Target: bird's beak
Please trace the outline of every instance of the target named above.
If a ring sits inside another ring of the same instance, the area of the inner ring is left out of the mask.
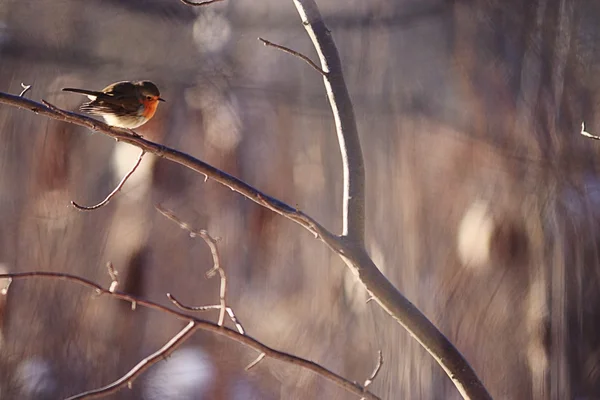
[[[167,101],[159,97],[158,100],[159,101],[165,102]]]

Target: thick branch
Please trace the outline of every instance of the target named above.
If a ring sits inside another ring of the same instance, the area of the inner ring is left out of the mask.
[[[327,74],[323,76],[324,83],[334,118],[342,158],[344,187],[343,192],[343,234],[352,242],[364,246],[365,224],[365,172],[362,151],[359,139],[353,107],[343,76],[342,66],[337,49],[330,32],[325,25],[317,7],[314,1],[293,0],[299,13],[304,27],[309,35],[318,54],[321,64],[321,69]]]
[[[435,326],[427,317],[423,314],[405,297],[398,290],[379,270],[364,249],[346,249],[346,254],[340,255],[349,268],[358,272],[359,278],[375,301],[395,320],[406,329],[413,338],[429,353],[444,370],[464,399],[479,400],[491,400],[491,397],[468,362],[455,347]]]
[[[142,299],[120,291],[111,291],[88,279],[71,274],[50,272],[24,272],[18,273],[0,274],[0,279],[9,279],[16,280],[36,278],[42,278],[68,281],[92,288],[99,294],[122,300],[172,315],[177,318],[186,321],[194,326],[183,330],[173,339],[181,339],[180,335],[185,336],[198,328],[230,339],[264,354],[269,358],[307,369],[315,373],[349,392],[368,399],[375,400],[379,398],[358,384],[350,381],[311,361],[283,352],[276,350],[249,336],[241,334],[231,329],[197,318],[148,300]],[[170,346],[169,349],[173,349],[182,342],[178,340],[175,346]],[[134,377],[130,377],[129,381],[133,381]],[[160,361],[160,358],[153,361]]]

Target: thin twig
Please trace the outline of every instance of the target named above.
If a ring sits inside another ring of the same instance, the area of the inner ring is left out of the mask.
[[[600,140],[600,136],[598,136],[588,133],[590,132],[585,131],[585,126],[584,122],[582,122],[580,134],[583,136],[590,138],[594,140]]]
[[[78,204],[74,201],[71,201],[71,204],[77,209],[81,211],[91,211],[99,208],[109,203],[109,202],[122,188],[126,182],[139,166],[145,153],[142,149],[136,161],[136,162],[131,169],[121,180],[112,192],[108,194],[108,196],[98,204],[91,206],[83,206]]]
[[[17,280],[37,278],[64,280],[92,288],[96,293],[129,302],[139,304],[140,306],[166,313],[184,321],[195,323],[195,329],[199,329],[226,337],[261,353],[265,353],[266,357],[277,360],[309,370],[321,376],[340,387],[350,392],[368,399],[376,400],[380,398],[369,392],[364,392],[362,385],[352,382],[313,362],[287,353],[276,350],[247,335],[243,335],[229,328],[220,326],[214,323],[194,317],[152,301],[139,298],[124,292],[117,291],[111,292],[93,281],[75,275],[63,273],[34,271],[17,273],[0,274],[0,279],[10,279]],[[142,371],[138,371],[134,376],[130,377],[129,381],[133,381]],[[160,359],[153,359],[150,365],[160,361]],[[120,388],[113,388],[111,393],[116,391]],[[127,384],[126,381],[121,387]],[[177,345],[182,344],[178,341]]]
[[[217,2],[224,1],[222,0],[207,0],[196,3],[189,0],[179,0],[183,3],[187,5],[194,6],[206,6]]]
[[[248,371],[252,368],[259,364],[265,357],[265,353],[261,353],[256,359],[247,366],[245,368],[246,371]]]
[[[200,311],[204,311],[216,309],[220,310],[223,307],[220,305],[192,306],[188,306],[183,304],[170,293],[167,293],[167,296],[172,303],[177,307],[183,310],[196,312]],[[232,322],[240,334],[245,334],[245,331],[241,323],[231,308],[232,307],[226,307],[226,311]]]
[[[301,53],[289,48],[269,41],[260,37],[258,39],[266,46],[274,47],[282,51],[297,57],[304,61],[323,76],[327,76],[327,72],[320,67],[307,56]]]
[[[164,208],[160,205],[155,205],[156,209],[163,215],[179,225],[182,229],[187,230],[192,238],[198,236],[202,238],[209,247],[210,249],[213,260],[213,267],[205,274],[209,278],[214,276],[215,272],[218,272],[220,276],[220,288],[219,293],[220,307],[218,323],[219,326],[223,326],[227,306],[225,301],[227,285],[227,281],[225,273],[220,264],[220,257],[216,241],[206,230],[197,230],[190,227],[191,226],[180,219],[171,211]]]
[[[382,352],[380,349],[378,352],[378,361],[374,370],[367,380],[366,379],[363,385],[366,388],[372,383],[377,376],[383,364],[383,357]]]
[[[194,333],[198,327],[194,321],[190,321],[183,329],[174,336],[161,348],[149,356],[143,359],[128,372],[120,378],[112,383],[100,388],[88,391],[70,397],[65,400],[72,400],[89,399],[102,397],[115,392],[124,386],[130,386],[133,380],[152,365],[166,357],[179,347],[182,343]]]
[[[23,89],[19,95],[19,97],[22,97],[31,89],[32,85],[26,85],[23,83],[21,83],[21,86]]]

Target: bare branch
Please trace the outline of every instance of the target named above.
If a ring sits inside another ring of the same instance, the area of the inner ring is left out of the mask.
[[[21,83],[21,86],[23,89],[19,95],[19,97],[22,97],[31,89],[32,85],[26,85],[23,83]]]
[[[323,78],[325,87],[334,118],[342,158],[344,187],[343,194],[343,229],[342,236],[359,245],[364,246],[365,222],[365,174],[363,157],[352,103],[344,80],[341,61],[336,47],[330,32],[324,23],[317,6],[314,1],[293,0],[295,4],[304,26],[311,39],[320,59],[322,70],[328,72]]]
[[[197,3],[193,2],[189,0],[179,0],[183,3],[187,5],[194,6],[206,6],[217,2],[224,1],[222,0],[209,0],[201,1]]]
[[[227,308],[225,299],[227,284],[225,272],[220,265],[220,257],[216,241],[206,230],[196,230],[192,228],[187,224],[174,215],[174,213],[169,210],[165,209],[161,206],[157,204],[156,209],[164,216],[178,224],[181,228],[188,231],[191,237],[199,236],[204,240],[209,247],[213,258],[213,267],[205,274],[208,278],[212,277],[217,271],[220,276],[220,289],[219,293],[220,305],[220,309],[218,323],[219,326],[223,326],[226,310]]]
[[[170,354],[189,337],[195,332],[197,326],[194,321],[190,321],[185,327],[172,338],[161,348],[149,356],[143,359],[126,374],[112,383],[103,387],[75,395],[68,398],[65,400],[72,400],[89,399],[101,397],[114,393],[125,386],[130,386],[134,379],[151,366],[157,362],[163,359]]]
[[[170,293],[167,293],[167,296],[172,303],[177,307],[183,310],[196,312],[200,311],[204,311],[216,309],[220,310],[223,306],[219,305],[195,306],[188,306],[183,304]],[[230,307],[226,307],[226,311],[232,322],[240,334],[245,334],[245,331],[241,323],[236,316],[233,311]]]
[[[266,46],[270,46],[297,57],[304,61],[323,76],[327,76],[327,72],[322,69],[307,56],[301,53],[284,46],[276,44],[265,39],[259,37],[258,40],[262,42]]]
[[[9,105],[30,111],[53,119],[70,123],[91,129],[91,130],[103,133],[118,141],[136,146],[146,152],[179,164],[208,177],[217,182],[226,186],[262,206],[299,224],[308,230],[319,239],[335,241],[336,237],[309,216],[279,200],[262,192],[242,181],[208,164],[185,153],[131,134],[127,130],[110,126],[103,122],[86,116],[60,109],[48,103],[43,104],[6,93],[0,91],[0,103]]]
[[[330,31],[325,25],[318,8],[314,0],[293,0],[305,28],[319,56],[323,70],[328,72],[323,79],[334,117],[343,164],[344,181],[343,202],[343,226],[342,241],[345,246],[336,250],[329,241],[324,240],[332,249],[338,253],[350,269],[356,273],[369,293],[383,309],[408,331],[433,357],[443,369],[465,399],[492,399],[489,394],[469,364],[449,340],[407,299],[398,291],[380,271],[366,252],[364,243],[365,221],[365,175],[363,158],[352,103],[344,80],[340,58]]]
[[[139,298],[120,291],[111,292],[94,282],[85,278],[74,275],[63,273],[34,271],[17,273],[0,274],[0,279],[10,279],[17,280],[37,278],[64,280],[92,288],[97,293],[132,303],[172,315],[177,318],[194,324],[194,330],[199,329],[226,337],[266,355],[267,357],[309,370],[319,375],[347,391],[371,400],[378,400],[379,398],[358,384],[350,381],[311,361],[283,352],[274,349],[249,336],[241,334],[231,329],[194,317],[152,301]],[[160,360],[156,358],[153,363]]]
[[[144,155],[146,151],[142,150],[141,151],[136,162],[129,172],[125,175],[116,187],[104,200],[97,204],[92,206],[82,206],[73,201],[70,202],[75,208],[81,211],[91,211],[99,208],[109,203],[109,202],[122,188],[131,175],[133,174],[140,164]]]

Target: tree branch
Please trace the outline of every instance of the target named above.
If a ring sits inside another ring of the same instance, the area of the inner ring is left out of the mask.
[[[254,202],[275,212],[299,224],[311,232],[315,237],[323,239],[327,236],[332,241],[336,237],[328,231],[313,219],[299,210],[254,188],[250,185],[190,155],[132,134],[127,130],[110,126],[101,121],[82,115],[61,109],[49,103],[43,104],[24,98],[6,93],[0,91],[0,104],[6,104],[30,111],[53,119],[78,125],[107,135],[118,141],[136,146],[142,150],[186,167],[218,182],[241,194]]]
[[[353,107],[343,75],[342,66],[336,46],[329,30],[325,25],[315,2],[313,1],[294,0],[297,9],[303,24],[318,54],[321,64],[321,68],[325,73],[323,80],[334,118],[342,158],[344,187],[343,192],[343,229],[342,236],[346,237],[352,242],[364,246],[365,224],[365,173],[363,157],[356,124]]]
[[[380,271],[366,252],[364,241],[365,217],[365,175],[363,159],[353,108],[343,76],[341,61],[330,31],[326,26],[314,0],[293,0],[305,28],[319,56],[322,68],[327,74],[323,79],[334,117],[339,144],[342,155],[344,178],[343,209],[343,248],[337,251],[349,268],[356,273],[371,296],[429,352],[443,369],[465,399],[492,399],[469,364],[449,340],[407,299],[400,293]],[[328,241],[325,242],[336,251]]]
[[[351,393],[372,400],[379,400],[379,398],[359,384],[350,381],[316,363],[272,348],[249,336],[241,334],[231,329],[194,317],[152,301],[143,299],[120,291],[111,291],[88,279],[74,275],[63,273],[34,271],[17,273],[0,274],[0,279],[23,280],[23,279],[42,278],[60,280],[64,280],[94,289],[99,294],[126,301],[137,305],[169,314],[188,323],[188,326],[181,331],[159,351],[163,351],[167,345],[171,344],[167,350],[172,351],[181,344],[183,339],[198,329],[210,332],[228,338],[245,346],[253,349],[260,353],[264,353],[266,357],[300,367],[311,371]],[[134,369],[140,369],[121,384],[120,388],[135,379],[144,369],[163,358],[152,358],[155,353],[145,360],[153,359],[146,364],[143,359]],[[113,388],[112,393],[118,389]],[[109,394],[105,391],[102,395]],[[11,285],[11,290],[15,290]],[[80,399],[84,397],[74,397]],[[143,362],[144,366],[140,367]]]

